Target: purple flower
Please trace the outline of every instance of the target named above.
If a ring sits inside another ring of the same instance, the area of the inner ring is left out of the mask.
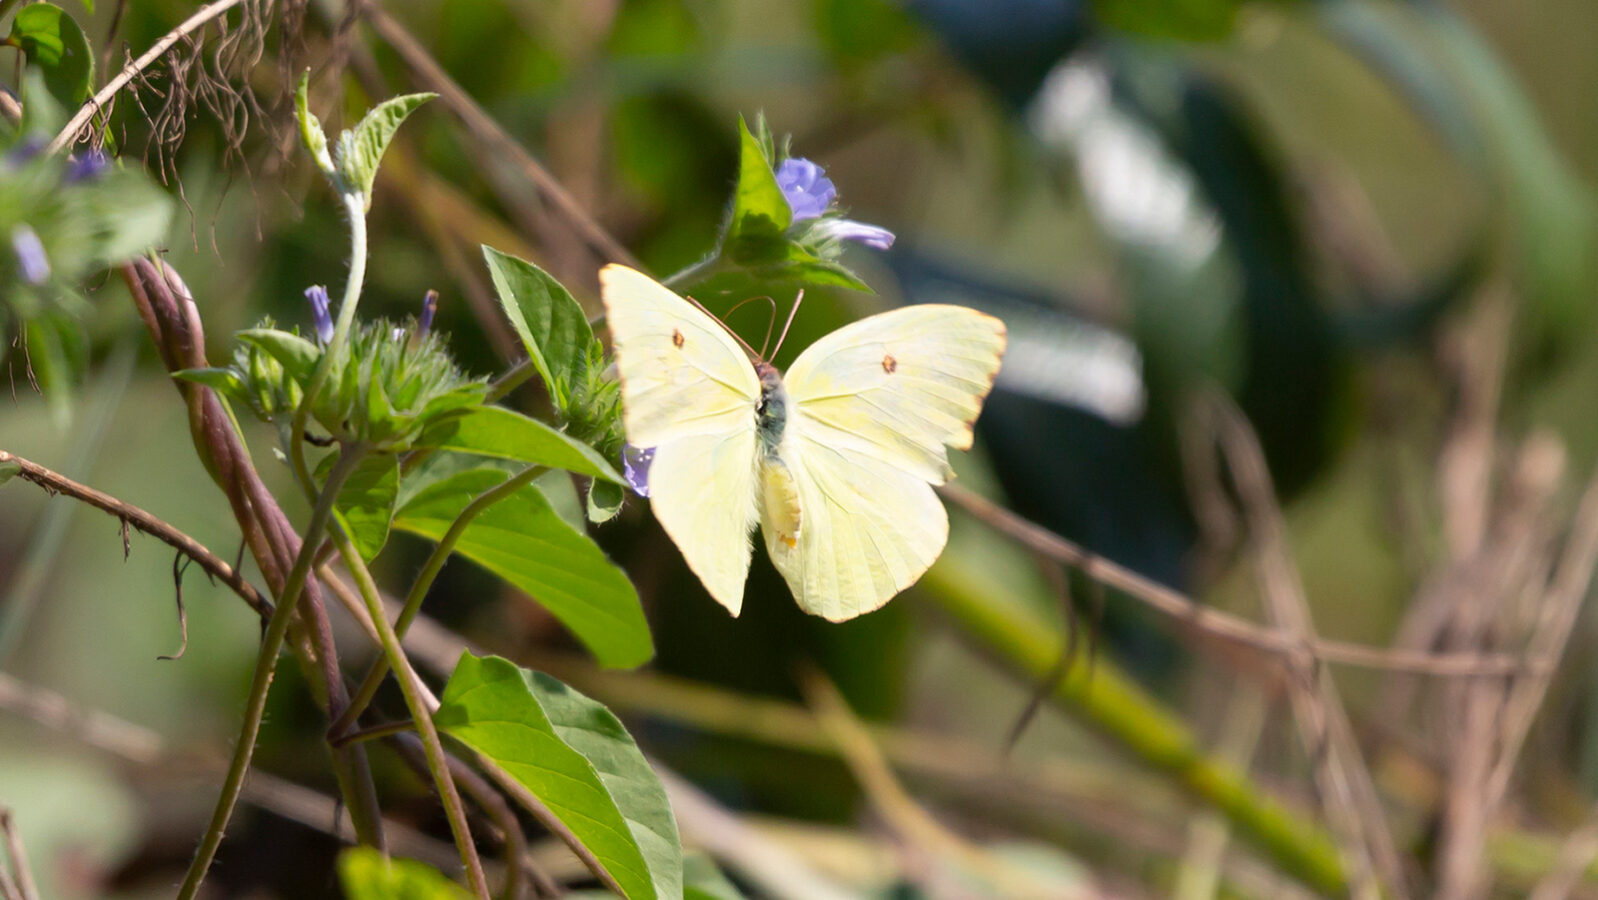
[[[37,233],[27,224],[20,224],[13,229],[11,235],[11,243],[18,260],[23,278],[30,283],[36,285],[43,285],[50,276],[50,265],[43,245]]]
[[[826,177],[822,167],[806,159],[794,157],[783,161],[776,173],[777,183],[790,206],[795,222],[817,218],[823,215],[836,196],[836,190],[832,181]]]
[[[15,144],[6,154],[4,158],[5,169],[18,169],[30,162],[41,154],[47,145],[47,139],[37,134],[27,136]]]
[[[326,345],[332,341],[335,331],[334,323],[330,314],[330,300],[325,286],[316,285],[306,289],[304,294],[312,309],[314,328],[318,339],[321,344]]]
[[[877,250],[888,250],[894,242],[895,236],[892,232],[880,227],[852,220],[835,218],[822,220],[813,227],[814,233],[825,239],[854,241]]]
[[[655,448],[640,448],[630,444],[626,444],[623,451],[624,477],[631,488],[641,497],[649,498],[648,474],[655,452]]]
[[[437,290],[429,290],[424,297],[421,314],[418,321],[417,330],[417,339],[424,339],[430,332],[437,309],[439,296]]]
[[[109,158],[104,152],[97,148],[92,148],[74,157],[70,162],[65,177],[65,183],[72,184],[95,179],[109,167]]]

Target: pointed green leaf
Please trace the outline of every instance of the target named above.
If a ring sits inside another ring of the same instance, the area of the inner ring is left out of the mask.
[[[726,877],[709,857],[700,853],[689,853],[683,859],[684,900],[745,900],[744,895]]]
[[[309,68],[302,75],[296,92],[295,103],[296,118],[299,128],[302,142],[319,168],[329,177],[336,171],[329,152],[325,133],[317,116],[309,110],[308,90]]]
[[[549,808],[603,864],[630,900],[683,897],[683,862],[677,827],[663,786],[620,721],[605,707],[547,675],[522,669],[502,658],[467,655],[463,655],[445,689],[435,721],[441,729],[494,760]]]
[[[765,148],[740,117],[740,168],[732,215],[724,243],[724,253],[737,262],[769,261],[772,256],[781,254],[775,248],[792,222],[792,211],[778,184]]]
[[[366,456],[347,478],[339,493],[334,512],[336,518],[355,544],[364,560],[370,562],[383,549],[390,530],[400,479],[397,459],[391,453]],[[323,483],[336,456],[330,454],[317,466],[316,479]]]
[[[340,854],[338,865],[340,883],[347,900],[467,900],[471,895],[434,868],[415,860],[386,857],[382,852],[370,847],[353,847]]]
[[[534,264],[483,245],[482,250],[500,301],[531,359],[544,381],[557,408],[565,411],[570,400],[572,387],[587,369],[589,349],[595,340],[583,309],[559,282]]]
[[[235,371],[229,368],[210,367],[180,370],[172,373],[172,378],[209,387],[227,396],[234,398],[242,398],[246,397],[244,385]]]
[[[414,110],[437,95],[432,93],[418,93],[391,98],[369,111],[353,130],[345,131],[340,137],[334,159],[337,172],[348,188],[359,191],[369,210],[372,189],[381,159],[396,130]]]
[[[418,440],[417,445],[544,465],[619,484],[623,480],[610,464],[591,447],[539,421],[503,407],[485,406],[469,410],[463,414],[429,426]]]
[[[0,463],[0,486],[4,485],[21,472],[21,464],[13,460],[4,463]]]
[[[603,666],[632,667],[644,663],[654,654],[651,636],[638,596],[630,581],[587,536],[563,521],[536,486],[529,485],[487,508],[470,523],[456,545],[456,552],[484,567],[526,593],[552,613],[586,645]],[[500,469],[475,469],[453,475],[419,491],[397,513],[393,526],[435,540],[440,539],[463,509],[481,492],[509,477]]]
[[[322,349],[303,337],[279,329],[257,328],[238,332],[238,338],[259,348],[278,361],[290,378],[303,384],[309,380],[322,354]]]
[[[49,3],[39,3],[23,7],[14,17],[8,41],[21,49],[31,64],[37,66],[43,74],[45,84],[52,96],[64,106],[75,107],[82,105],[88,97],[93,82],[94,60],[87,40],[77,22],[62,9]]]

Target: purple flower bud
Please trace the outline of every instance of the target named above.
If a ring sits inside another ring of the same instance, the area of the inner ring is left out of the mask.
[[[776,173],[776,180],[790,206],[795,222],[821,217],[831,204],[837,193],[832,181],[826,177],[822,167],[806,159],[794,157],[783,161]]]
[[[97,179],[110,165],[108,156],[98,148],[92,148],[74,157],[70,162],[65,177],[65,182],[71,184]]]
[[[430,333],[437,309],[439,296],[437,290],[429,290],[424,297],[421,314],[418,320],[417,331],[417,339],[423,339]]]
[[[316,285],[306,289],[304,294],[312,309],[315,332],[320,343],[326,345],[332,341],[335,331],[335,327],[330,312],[330,299],[325,286]]]
[[[23,278],[30,283],[36,285],[43,285],[50,276],[50,265],[43,245],[37,233],[27,224],[20,224],[13,229],[11,235],[11,243],[18,260]]]
[[[814,233],[825,239],[854,241],[878,250],[888,250],[894,242],[895,236],[892,232],[880,227],[847,219],[826,219],[814,225]]]
[[[650,494],[648,483],[649,470],[655,453],[655,448],[640,448],[627,443],[623,448],[624,477],[628,484],[639,496],[647,498]]]

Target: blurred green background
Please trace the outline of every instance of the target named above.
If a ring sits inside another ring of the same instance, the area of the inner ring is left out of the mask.
[[[1455,332],[1487,303],[1507,303],[1511,320],[1497,433],[1509,441],[1546,429],[1567,445],[1570,497],[1598,454],[1591,183],[1598,174],[1598,6],[1578,0],[1505,3],[877,0],[460,0],[388,4],[450,75],[659,276],[693,263],[713,245],[736,171],[736,117],[762,111],[795,152],[825,165],[852,217],[896,231],[889,254],[853,249],[847,259],[878,293],[811,290],[780,362],[843,321],[905,301],[964,302],[1002,314],[1012,325],[1011,361],[981,425],[978,450],[957,463],[965,483],[1095,551],[1215,605],[1258,617],[1252,582],[1239,556],[1209,547],[1190,503],[1179,440],[1189,390],[1214,385],[1234,396],[1262,437],[1317,625],[1325,636],[1384,646],[1444,545],[1435,460],[1460,401],[1447,363]],[[174,750],[227,748],[249,677],[258,625],[236,599],[192,571],[185,582],[190,646],[177,662],[170,554],[137,534],[125,560],[117,522],[14,482],[0,491],[0,671],[157,732]],[[263,105],[235,153],[203,105],[192,108],[183,145],[160,152],[130,104],[116,133],[124,161],[162,172],[180,204],[164,255],[194,289],[214,361],[227,358],[231,333],[267,315],[305,327],[304,287],[341,280],[348,251],[335,203],[299,155],[283,158],[282,56],[310,66],[330,131],[385,94],[417,90],[400,58],[358,24],[334,47],[342,11],[311,2],[302,34],[286,43],[276,23],[249,81]],[[802,616],[767,563],[757,559],[742,619],[730,619],[706,597],[640,503],[595,535],[639,585],[660,651],[651,671],[735,692],[799,702],[794,664],[819,662],[863,716],[969,740],[997,757],[1035,686],[1006,672],[938,597],[955,579],[934,577],[878,613],[840,627]],[[483,242],[539,262],[595,311],[597,262],[507,160],[482,152],[437,103],[406,125],[377,179],[365,315],[408,316],[430,287],[443,294],[439,322],[468,371],[491,376],[517,355],[475,248]],[[184,412],[118,281],[97,276],[87,287],[89,352],[66,418],[30,389],[17,351],[7,355],[15,395],[0,402],[0,446],[154,512],[230,559],[239,541],[226,504],[193,455]],[[186,861],[213,795],[215,775],[119,762],[67,736],[0,711],[0,801],[13,807],[48,896],[163,897]],[[1073,802],[1036,802],[916,780],[947,821],[972,836],[1040,840],[1132,893],[1166,894],[1195,806],[1078,718],[1045,709],[1010,758],[1064,774]],[[849,869],[881,825],[837,759],[782,742],[729,738],[647,700],[618,706],[643,745],[739,811],[833,827],[844,848],[818,849],[775,829],[874,896],[910,886],[887,853]],[[1107,674],[1123,668],[1209,743],[1221,735],[1235,671],[1123,596],[1106,596],[1101,617],[1078,579],[1079,633]],[[1597,691],[1584,665],[1598,641],[1584,616],[1529,748],[1517,805],[1532,832],[1568,831],[1598,788]],[[428,614],[527,666],[580,668],[574,645],[536,605],[458,560],[433,589]],[[270,813],[246,809],[230,832],[214,881],[216,896],[334,896],[330,840]],[[946,565],[1066,627],[1043,567],[956,512]],[[275,689],[259,762],[268,772],[331,791],[316,712],[286,670]],[[1402,768],[1414,759],[1377,752],[1372,760],[1417,859],[1424,859],[1429,780]],[[1306,764],[1276,697],[1255,770],[1307,811]],[[446,834],[422,784],[379,752],[380,784],[395,816]],[[186,3],[130,0],[116,37],[138,53],[192,10]],[[416,570],[426,545],[398,537],[378,562],[379,578],[396,585]],[[256,461],[298,522],[307,512],[259,432]],[[1381,674],[1339,672],[1357,719],[1373,708]],[[94,13],[71,9],[98,48],[119,5],[102,0]],[[753,342],[766,328],[763,303],[730,319]],[[548,409],[535,385],[512,398],[530,412]],[[741,297],[700,296],[718,313]]]

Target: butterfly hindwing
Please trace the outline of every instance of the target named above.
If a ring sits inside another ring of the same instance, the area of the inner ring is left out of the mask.
[[[621,383],[624,423],[631,444],[656,448],[649,472],[652,505],[657,519],[710,593],[734,615],[739,612],[751,556],[749,533],[756,518],[757,458],[756,408],[760,395],[760,383],[745,352],[717,322],[654,280],[622,265],[607,265],[599,275]]]

